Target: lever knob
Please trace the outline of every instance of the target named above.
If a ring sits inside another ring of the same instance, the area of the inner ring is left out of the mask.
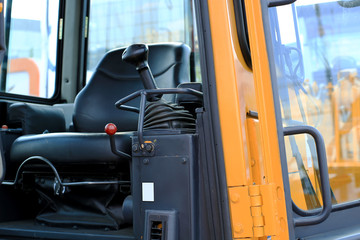
[[[145,44],[135,44],[131,45],[125,49],[122,55],[122,60],[135,66],[139,74],[145,89],[157,89],[157,87],[152,73],[148,64],[148,58],[149,50],[147,45]],[[147,97],[148,101],[156,101],[160,99],[161,99],[162,95],[160,94],[156,94],[158,95],[154,95]]]
[[[136,70],[139,71],[143,69],[144,68],[148,68],[148,61],[147,63],[149,50],[146,44],[134,44],[125,49],[122,55],[122,60],[136,66]]]
[[[109,123],[105,126],[105,130],[106,134],[111,135],[109,136],[113,136],[117,131],[117,128],[115,124],[111,123]]]
[[[116,155],[122,158],[132,159],[130,158],[132,157],[128,154],[117,149],[116,150],[115,139],[114,135],[117,131],[117,128],[115,124],[111,123],[108,123],[105,127],[105,131],[107,135],[109,135],[111,151]]]

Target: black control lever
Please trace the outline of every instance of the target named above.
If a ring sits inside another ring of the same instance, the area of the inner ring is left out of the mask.
[[[129,46],[129,47],[125,49],[122,55],[122,60],[135,66],[140,76],[143,83],[145,89],[157,89],[156,83],[155,83],[153,75],[149,67],[148,62],[148,56],[149,50],[147,45],[145,44],[134,44]],[[152,102],[160,100],[162,96],[162,94],[158,94],[156,95],[149,96],[148,95],[147,100]]]
[[[105,131],[106,133],[110,138],[110,143],[111,151],[116,155],[122,158],[126,158],[131,160],[131,156],[123,152],[116,149],[115,141],[115,137],[114,136],[117,131],[117,129],[116,125],[112,123],[108,123],[105,127]]]

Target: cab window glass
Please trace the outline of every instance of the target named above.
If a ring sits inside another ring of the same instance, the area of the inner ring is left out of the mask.
[[[90,8],[87,65],[87,81],[89,80],[97,64],[107,51],[121,47],[125,47],[134,43],[182,42],[188,44],[192,50],[193,65],[196,81],[200,81],[200,71],[196,30],[194,25],[193,16],[193,4],[191,0],[143,0],[139,1],[117,0],[91,0]]]
[[[36,0],[32,1],[24,0],[5,0],[5,17],[7,49],[1,71],[1,91],[6,93],[26,95],[47,98],[51,98],[54,94],[55,88],[56,64],[59,6],[59,0]]]
[[[278,90],[282,111],[282,118],[283,126],[309,125],[318,129],[325,141],[333,205],[356,200],[360,198],[360,80],[359,76],[360,52],[360,25],[356,23],[360,12],[359,1],[309,0],[298,0],[293,4],[269,9],[272,33],[273,59],[277,80]],[[292,197],[296,205],[304,209],[321,208],[321,199],[318,164],[316,150],[313,139],[308,135],[285,137],[286,149]]]

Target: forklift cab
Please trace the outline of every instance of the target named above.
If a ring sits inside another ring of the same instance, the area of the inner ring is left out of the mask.
[[[1,72],[1,111],[2,169],[1,200],[8,214],[1,214],[2,234],[15,237],[20,235],[27,238],[38,237],[42,238],[75,239],[78,235],[83,239],[113,239],[115,235],[120,239],[149,239],[162,235],[170,239],[177,237],[191,239],[193,234],[192,225],[196,224],[198,171],[198,143],[196,119],[202,106],[202,90],[198,68],[199,61],[196,48],[192,5],[191,1],[174,3],[156,3],[137,13],[127,11],[128,24],[118,18],[124,8],[137,8],[133,2],[99,1],[38,1],[37,6],[25,0],[5,1],[5,40],[7,48]],[[150,15],[138,23],[138,18],[143,15],[150,10]],[[22,10],[25,4],[31,9],[26,16]],[[29,44],[25,45],[20,41],[28,37]],[[78,28],[82,30],[80,35],[72,33]],[[154,24],[153,19],[159,17],[163,20]],[[30,69],[26,68],[26,62],[32,62]]]
[[[139,1],[117,0],[0,0],[3,4],[5,53],[0,76],[0,135],[1,142],[0,195],[0,239],[134,239],[138,240],[163,239],[356,239],[360,235],[358,221],[359,209],[359,120],[360,112],[357,44],[360,30],[356,22],[360,8],[359,0],[219,0],[215,1],[185,0],[143,0]]]

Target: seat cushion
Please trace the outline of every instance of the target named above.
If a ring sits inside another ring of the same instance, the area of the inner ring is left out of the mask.
[[[138,114],[133,112],[117,109],[114,105],[116,101],[134,92],[144,88],[138,72],[134,66],[122,61],[122,54],[125,48],[120,48],[108,52],[99,63],[94,73],[89,81],[76,97],[73,120],[75,131],[82,132],[102,132],[104,127],[107,123],[111,122],[117,125],[119,131],[135,131],[137,128]],[[181,83],[189,81],[189,69],[190,49],[187,45],[179,43],[163,43],[159,44],[149,44],[149,57],[148,62],[155,79],[156,83],[159,88],[174,88]],[[141,99],[137,98],[127,103],[127,105],[138,107]],[[164,99],[170,101],[174,101],[174,96],[164,95]]]
[[[27,135],[17,138],[13,144],[10,154],[10,160],[12,165],[20,164],[29,157],[34,156],[41,156],[46,158],[51,161],[54,165],[69,164],[94,164],[127,163],[128,159],[122,159],[111,152],[109,136],[104,133],[74,133],[66,132],[64,133],[53,133],[34,135]],[[131,154],[131,138],[132,132],[127,132],[125,133],[118,133],[114,135],[117,149],[126,153]]]

